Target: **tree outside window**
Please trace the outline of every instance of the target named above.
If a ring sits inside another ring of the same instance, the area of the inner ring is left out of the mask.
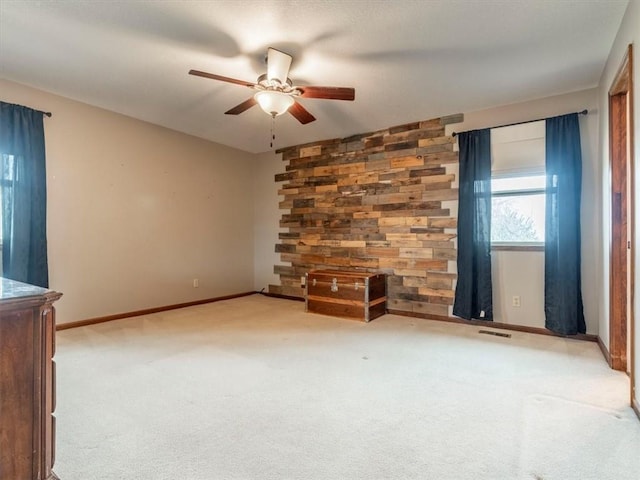
[[[545,213],[545,176],[541,174],[527,174],[518,176],[496,177],[492,178],[492,205],[491,234],[492,244],[521,245],[540,245],[544,243]]]

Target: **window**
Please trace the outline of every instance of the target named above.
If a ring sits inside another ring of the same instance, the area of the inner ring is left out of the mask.
[[[543,246],[545,235],[545,174],[539,172],[534,172],[504,175],[495,174],[492,179],[492,203],[491,236],[492,246]]]
[[[13,183],[18,180],[18,174],[17,159],[14,155],[0,154],[0,275],[3,274],[2,254],[3,240],[3,219],[5,200],[8,199],[12,202]]]
[[[545,121],[537,121],[491,129],[492,178],[491,185],[492,192],[491,241],[493,249],[524,250],[540,250],[544,249],[545,231]]]

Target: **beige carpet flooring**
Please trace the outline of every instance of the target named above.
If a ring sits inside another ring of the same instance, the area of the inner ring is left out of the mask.
[[[609,369],[595,343],[513,332],[511,339],[478,334],[479,328],[390,315],[365,323],[305,313],[302,303],[257,295],[58,332],[57,352],[57,457],[55,470],[62,480],[348,479],[509,480],[640,480],[640,423],[628,405],[628,377]]]

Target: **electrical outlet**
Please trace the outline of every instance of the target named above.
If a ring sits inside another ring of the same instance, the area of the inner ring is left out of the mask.
[[[518,295],[514,295],[512,298],[512,306],[515,307],[521,307],[521,297]]]
[[[199,279],[195,278],[194,280],[193,278],[193,286],[194,288],[198,288],[199,286]]]

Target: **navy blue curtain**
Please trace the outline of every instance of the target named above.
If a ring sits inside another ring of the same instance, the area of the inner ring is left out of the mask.
[[[580,133],[578,115],[575,113],[546,119],[546,195],[545,240],[545,324],[547,329],[560,334],[570,335],[586,332],[581,291],[581,235],[580,216],[582,167]]]
[[[457,270],[458,276],[453,311],[454,315],[467,319],[493,320],[491,265],[491,160],[490,129],[481,129],[458,134],[459,148],[459,193]]]
[[[0,132],[2,227],[2,275],[7,278],[47,288],[48,284],[48,272],[46,226],[46,179],[43,113],[26,107],[0,102]]]

